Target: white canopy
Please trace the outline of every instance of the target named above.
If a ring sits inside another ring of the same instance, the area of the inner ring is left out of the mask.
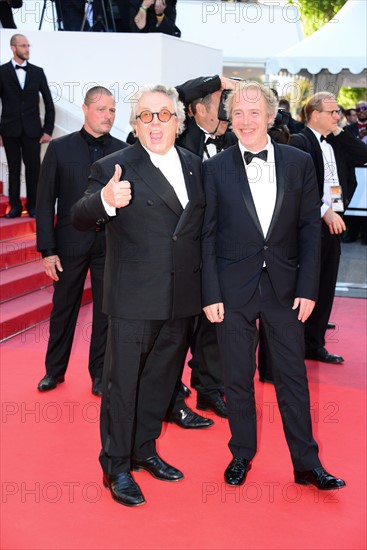
[[[266,74],[275,74],[282,70],[286,70],[292,74],[306,71],[311,74],[315,74],[326,71],[330,74],[348,73],[359,74],[366,70],[367,64],[367,0],[349,0],[333,19],[311,35],[299,43],[267,59],[266,68]]]

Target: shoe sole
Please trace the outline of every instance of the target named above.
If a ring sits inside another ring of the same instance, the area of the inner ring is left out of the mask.
[[[105,488],[110,491],[111,496],[114,501],[122,505],[130,507],[135,507],[140,506],[146,503],[146,501],[144,498],[143,502],[135,504],[127,503],[120,500],[115,497],[112,492],[109,485],[105,483],[104,479],[102,482],[102,483]]]
[[[333,491],[331,490],[336,490],[341,489],[345,487],[345,485],[337,487],[319,487],[315,484],[310,481],[301,479],[294,478],[295,483],[305,486],[313,485],[315,487],[319,490],[327,491],[328,490]]]
[[[135,471],[139,471],[143,470],[146,471],[156,479],[161,480],[159,481],[173,482],[177,482],[182,480],[183,478],[184,480],[184,475],[182,475],[182,477],[175,479],[170,479],[159,477],[157,476],[148,469],[141,466],[138,466],[132,465],[132,470]]]

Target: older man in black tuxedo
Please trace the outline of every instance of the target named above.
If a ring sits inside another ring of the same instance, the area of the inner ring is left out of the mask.
[[[165,462],[157,453],[156,442],[178,377],[183,370],[194,318],[200,311],[200,234],[205,203],[201,180],[201,160],[190,152],[175,146],[176,135],[182,130],[185,114],[176,90],[162,85],[154,85],[140,88],[132,104],[130,121],[138,140],[135,144],[96,163],[92,168],[90,183],[85,195],[73,208],[75,228],[87,230],[105,221],[107,249],[104,291],[104,310],[109,316],[109,330],[105,364],[101,416],[102,449],[100,459],[104,475],[103,482],[117,502],[132,507],[146,502],[130,471],[145,469],[155,478],[165,481],[177,481],[183,478],[183,473]]]
[[[55,112],[53,101],[43,69],[28,62],[30,54],[29,50],[30,46],[26,37],[21,34],[16,34],[11,37],[10,44],[14,56],[12,60],[0,67],[0,97],[2,101],[2,111],[0,125],[0,145],[4,145],[9,171],[9,195],[10,209],[5,218],[13,218],[21,216],[22,209],[20,193],[21,159],[24,163],[27,194],[27,209],[30,216],[35,218],[36,196],[37,185],[40,168],[40,150],[41,144],[49,142],[54,128]],[[44,124],[41,123],[39,105],[41,93],[45,107]]]
[[[217,324],[219,350],[223,366],[228,415],[231,433],[229,445],[233,458],[225,472],[225,481],[231,485],[241,485],[245,480],[257,448],[255,399],[254,394],[255,352],[257,341],[256,321],[260,318],[268,339],[278,403],[293,464],[295,482],[302,484],[313,484],[320,489],[335,489],[345,485],[344,481],[327,473],[321,465],[318,455],[318,447],[312,435],[309,392],[304,359],[304,323],[312,312],[317,297],[320,260],[320,229],[319,202],[315,172],[310,156],[291,147],[272,142],[267,134],[268,126],[272,125],[278,104],[272,91],[257,83],[240,82],[236,91],[230,93],[226,107],[239,143],[204,163],[204,184],[207,202],[202,236],[203,282],[203,299],[204,311],[209,321]]]

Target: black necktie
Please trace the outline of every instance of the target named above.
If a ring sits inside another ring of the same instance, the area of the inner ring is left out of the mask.
[[[267,161],[267,157],[268,153],[267,150],[263,150],[256,154],[249,151],[245,151],[244,153],[244,157],[246,164],[248,164],[256,157],[262,160]]]
[[[22,70],[27,71],[27,65],[23,66],[17,65],[15,67],[16,70],[20,69],[24,69]]]

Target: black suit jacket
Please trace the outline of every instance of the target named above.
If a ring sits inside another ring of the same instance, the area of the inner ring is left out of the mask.
[[[264,236],[259,222],[239,147],[234,146],[204,162],[204,187],[207,200],[202,239],[202,251],[203,265],[202,270],[203,306],[224,302],[225,307],[237,309],[244,306],[252,297],[258,285],[264,262],[279,302],[287,307],[291,306],[295,297],[300,297],[316,300],[318,293],[320,246],[320,210],[315,171],[310,156],[291,147],[274,143],[277,184],[276,203],[268,234]]]
[[[360,140],[356,138],[349,132],[342,131],[337,137],[332,134],[327,136],[327,141],[333,147],[338,175],[339,181],[342,188],[345,208],[349,203],[355,190],[357,184],[354,171],[354,167],[363,166],[367,161],[367,145]],[[320,200],[324,193],[324,164],[322,152],[319,142],[314,133],[306,126],[299,134],[295,134],[291,136],[289,145],[296,147],[311,154],[316,170]]]
[[[44,132],[51,136],[53,131],[55,118],[55,110],[50,90],[43,69],[28,62],[24,89],[21,88],[14,68],[11,61],[0,67],[0,97],[2,101],[2,112],[0,124],[0,135],[8,137],[18,137],[23,134],[28,137],[33,138],[40,138]],[[41,124],[39,104],[40,100],[39,94],[41,94],[45,105],[45,110],[44,125]]]
[[[349,132],[357,138],[359,138],[359,133],[358,122],[354,122],[354,123],[347,125],[344,128],[344,130]]]
[[[104,311],[113,316],[130,319],[164,320],[172,318],[183,318],[198,314],[201,310],[200,287],[200,237],[205,201],[201,180],[201,160],[186,150],[177,148],[180,158],[189,198],[189,202],[184,210],[171,186],[161,172],[151,162],[148,154],[137,141],[130,147],[106,157],[92,166],[91,181],[85,196],[73,207],[73,222],[76,228],[81,230],[91,228],[97,223],[106,223],[106,238],[107,250],[105,270],[104,301]],[[128,206],[117,210],[117,215],[111,218],[107,215],[101,199],[101,189],[113,176],[115,164],[121,165],[123,169],[122,178],[131,182],[132,200]]]
[[[83,195],[88,185],[88,178],[90,170],[90,157],[88,145],[82,134],[78,131],[54,140],[49,143],[41,168],[38,186],[36,207],[37,249],[42,252],[47,251],[46,255],[58,254],[70,256],[76,256],[86,253],[92,246],[95,236],[95,229],[88,232],[81,232],[72,227],[70,214],[71,208]],[[105,150],[107,155],[128,146],[123,142],[113,137]],[[55,210],[57,202],[57,220],[55,226]]]

